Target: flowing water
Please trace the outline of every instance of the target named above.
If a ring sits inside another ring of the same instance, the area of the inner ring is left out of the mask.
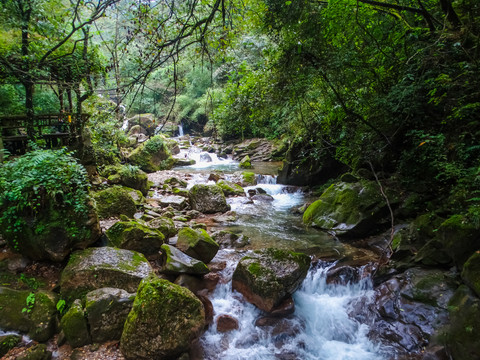
[[[251,200],[247,197],[234,197],[227,200],[238,216],[238,220],[221,228],[249,236],[251,243],[247,250],[220,250],[214,262],[226,262],[227,266],[220,274],[222,279],[209,297],[214,307],[214,321],[200,340],[205,359],[239,360],[244,359],[266,360],[270,359],[307,360],[321,359],[330,360],[374,360],[383,358],[378,347],[367,338],[368,326],[355,320],[349,315],[354,301],[361,298],[365,306],[371,301],[373,290],[368,278],[354,284],[340,285],[327,283],[327,272],[335,263],[318,261],[313,265],[299,290],[294,295],[295,313],[285,318],[269,318],[253,305],[246,302],[240,294],[232,290],[231,278],[236,265],[240,259],[254,249],[273,247],[290,249],[320,256],[330,254],[334,257],[347,257],[356,250],[341,243],[332,236],[303,226],[301,215],[292,211],[311,199],[299,188],[277,184],[274,175],[259,175],[257,179],[258,185],[245,188],[245,192],[260,188],[267,194]],[[198,161],[195,165],[182,168],[190,173],[206,174],[210,171],[221,170],[229,180],[229,174],[239,170],[238,163],[230,159],[219,159],[214,153],[206,157],[199,149],[191,148],[186,151],[187,156]],[[224,333],[217,331],[216,320],[223,315],[230,315],[239,321],[238,329]],[[205,181],[206,176],[196,175],[189,184]]]

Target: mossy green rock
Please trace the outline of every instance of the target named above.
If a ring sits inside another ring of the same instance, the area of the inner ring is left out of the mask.
[[[162,244],[164,243],[165,237],[159,230],[150,228],[135,221],[122,221],[116,223],[105,232],[108,239],[108,245],[124,249],[138,251],[146,256],[157,255]]]
[[[165,243],[162,247],[162,261],[163,265],[161,270],[163,273],[176,275],[181,274],[203,275],[208,273],[209,271],[208,267],[202,261],[195,259],[176,248]]]
[[[177,230],[173,221],[173,220],[167,217],[160,217],[153,219],[148,222],[148,227],[159,230],[167,239],[176,235],[177,234]]]
[[[92,202],[87,203],[88,212],[85,214],[79,214],[75,212],[73,208],[63,207],[58,207],[54,204],[50,203],[38,214],[34,217],[26,213],[23,217],[27,224],[21,227],[15,235],[0,229],[4,238],[12,249],[33,260],[50,260],[56,262],[61,262],[75,249],[82,249],[92,244],[100,238],[101,232],[99,221]]]
[[[92,341],[98,343],[115,340],[120,340],[122,333],[125,321],[132,307],[136,294],[120,289],[110,288],[102,288],[89,292],[86,296],[85,307]]]
[[[210,213],[225,212],[230,210],[230,206],[227,204],[225,196],[222,190],[219,186],[213,185],[209,185],[197,184],[192,187],[189,191],[189,198],[192,209],[204,213]]]
[[[120,288],[132,293],[136,291],[138,285],[142,279],[153,273],[153,269],[144,256],[140,253],[133,251],[108,247],[103,247],[99,248],[91,248],[73,253],[67,265],[61,274],[60,283],[61,292],[64,298],[73,301],[74,299],[81,298],[90,291],[105,287]]]
[[[480,251],[476,251],[465,263],[463,267],[463,270],[461,274],[463,280],[476,294],[476,295],[480,297]]]
[[[69,309],[61,319],[61,327],[66,338],[69,344],[73,347],[80,347],[91,343],[92,342],[88,328],[88,325],[85,313],[80,300],[78,299],[73,302],[73,303]]]
[[[34,340],[44,342],[54,335],[56,328],[56,306],[57,298],[55,294],[47,291],[39,291],[34,293],[34,303],[32,307],[27,307],[27,297],[32,293],[29,291],[20,291],[4,287],[0,287],[0,328],[3,330],[12,330],[24,333]]]
[[[249,186],[256,185],[257,183],[255,173],[246,171],[244,172],[242,172],[242,185],[245,186]]]
[[[200,228],[196,229],[185,227],[178,232],[177,248],[186,254],[205,263],[209,263],[215,256],[219,249],[219,244],[213,240],[205,230]]]
[[[175,162],[168,148],[166,138],[161,135],[156,135],[143,143],[133,151],[128,158],[131,163],[140,167],[144,171],[148,173],[172,168]]]
[[[102,171],[102,175],[108,179],[109,183],[116,184],[124,185],[124,186],[138,190],[146,197],[149,189],[148,177],[146,173],[137,167],[129,165],[112,165],[107,167]]]
[[[15,358],[17,360],[48,360],[52,359],[52,352],[50,352],[45,344],[37,344],[27,349],[20,355]]]
[[[223,191],[226,196],[236,196],[234,195],[240,196],[244,196],[245,194],[244,189],[239,185],[229,181],[224,180],[220,180],[217,182],[217,186],[219,186]]]
[[[239,167],[241,168],[250,169],[252,168],[251,161],[249,155],[245,155],[239,163]]]
[[[218,243],[221,249],[228,248],[232,249],[233,248],[241,248],[251,243],[247,236],[241,234],[239,235],[234,233],[230,231],[221,230],[216,232],[212,234],[212,238]]]
[[[296,291],[306,276],[310,265],[310,257],[302,253],[297,253],[284,250],[270,248],[262,251],[256,251],[250,255],[241,259],[236,268],[233,274],[232,283],[233,288],[243,294],[247,300],[266,312],[270,312],[285,299]]]
[[[378,229],[379,224],[388,213],[387,206],[376,183],[364,180],[356,183],[348,183],[342,182],[332,185],[321,195],[319,199],[310,205],[305,212],[303,216],[303,220],[305,224],[325,230],[334,232],[338,235],[351,236],[364,236]],[[395,202],[394,196],[389,196],[391,205]]]
[[[127,190],[119,186],[116,186],[97,192],[94,196],[96,203],[97,212],[99,217],[102,218],[117,217],[121,215],[125,215],[132,218],[136,211],[136,203]]]
[[[13,334],[7,334],[9,335],[4,335],[0,336],[0,357],[3,357],[9,351],[17,345],[22,341],[22,336]]]
[[[453,359],[458,360],[480,359],[480,342],[477,337],[480,331],[480,299],[474,295],[466,285],[461,285],[449,303],[450,321],[450,325],[446,330],[446,334],[445,338],[447,347]]]
[[[480,248],[480,230],[470,222],[468,218],[462,215],[454,215],[447,219],[436,229],[434,238],[427,242],[419,251],[415,259],[427,265],[449,265],[453,264],[460,268],[471,255]]]
[[[192,292],[185,288],[171,283],[166,280],[155,278],[147,278],[141,282],[132,309],[127,318],[121,339],[120,346],[121,351],[127,360],[134,359],[176,359],[183,353],[188,351],[193,341],[200,333],[205,325],[205,314],[203,304]]]
[[[172,177],[167,179],[163,182],[166,184],[168,184],[172,186],[177,186],[182,188],[186,188],[187,186],[187,182],[183,180],[176,177]]]

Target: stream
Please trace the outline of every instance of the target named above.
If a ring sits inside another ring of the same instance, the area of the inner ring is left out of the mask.
[[[232,290],[231,278],[236,265],[241,258],[256,249],[271,247],[300,251],[319,258],[331,257],[337,259],[357,256],[358,249],[342,243],[332,236],[314,229],[307,229],[303,224],[301,215],[291,211],[312,200],[311,196],[300,188],[277,184],[273,169],[267,164],[254,164],[253,172],[257,173],[257,185],[244,188],[247,194],[249,190],[261,188],[270,196],[251,201],[246,197],[231,197],[226,200],[239,217],[236,221],[217,225],[218,229],[227,230],[250,237],[250,245],[241,250],[225,249],[219,251],[212,262],[226,263],[225,269],[220,272],[221,280],[209,298],[214,308],[214,320],[199,341],[205,359],[219,359],[226,360],[255,359],[259,360],[276,359],[294,360],[335,359],[342,360],[383,359],[392,358],[382,352],[379,345],[370,341],[367,336],[370,327],[355,320],[353,303],[360,299],[366,307],[373,299],[373,287],[368,277],[357,283],[331,284],[327,283],[327,271],[335,265],[335,261],[314,261],[301,287],[294,295],[295,311],[293,315],[281,318],[268,317],[253,305],[245,301],[239,293]],[[174,169],[193,174],[189,187],[197,183],[207,183],[208,173],[220,172],[228,181],[233,173],[240,170],[237,162],[230,159],[220,159],[214,154],[208,154],[194,147],[182,151],[180,156],[195,159],[197,164]],[[218,332],[215,320],[224,315],[228,315],[238,320],[238,329],[227,332]]]

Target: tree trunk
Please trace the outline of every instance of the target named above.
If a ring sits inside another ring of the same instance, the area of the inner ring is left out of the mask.
[[[451,0],[440,0],[440,3],[442,10],[445,14],[446,18],[453,28],[457,29],[461,26],[461,22],[452,5],[452,4]]]
[[[2,132],[0,128],[0,163],[3,163],[4,157],[4,147],[3,143]]]

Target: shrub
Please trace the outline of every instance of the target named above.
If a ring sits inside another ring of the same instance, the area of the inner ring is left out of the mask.
[[[83,218],[87,215],[88,191],[88,180],[86,170],[63,148],[62,150],[36,150],[0,167],[0,228],[5,237],[12,240],[17,245],[21,238],[23,229],[32,226],[27,220],[39,217],[51,208],[53,203],[56,208],[73,210],[77,217]],[[65,222],[65,228],[74,236],[77,229]],[[35,228],[35,233],[42,233],[42,228]],[[42,227],[39,222],[37,227]]]

